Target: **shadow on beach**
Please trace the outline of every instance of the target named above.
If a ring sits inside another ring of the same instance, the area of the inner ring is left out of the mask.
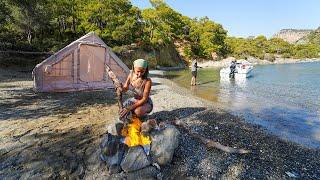
[[[32,119],[36,119],[42,117],[59,114],[68,114],[76,112],[80,108],[95,105],[111,105],[116,103],[114,91],[112,89],[101,91],[89,91],[61,93],[35,93],[32,89],[32,81],[30,73],[24,73],[13,71],[3,71],[0,75],[0,120]]]
[[[106,132],[106,124],[113,122],[117,112],[117,107],[113,90],[84,92],[60,93],[39,93],[37,94],[32,91],[32,82],[30,78],[30,73],[23,73],[15,71],[3,70],[0,74],[0,141],[1,145],[0,150],[0,179],[31,179],[35,178],[54,179],[68,179],[96,178],[100,176],[109,177],[107,171],[98,158],[97,150],[99,146],[101,136]]]
[[[69,131],[60,132],[54,131],[50,131],[43,133],[31,133],[15,138],[19,141],[15,142],[18,145],[11,149],[7,149],[7,152],[0,156],[0,165],[1,169],[0,173],[0,177],[7,179],[41,178],[67,178],[65,177],[81,178],[84,176],[86,165],[86,161],[98,145],[93,142],[98,139],[92,133],[90,129],[83,129],[81,132],[74,129],[70,129]],[[88,144],[92,144],[89,147]],[[94,163],[100,163],[98,161]]]
[[[0,107],[1,111],[0,116],[0,120],[4,120],[27,119],[36,119],[41,117],[45,117],[50,115],[61,114],[67,114],[76,112],[79,108],[94,105],[110,105],[116,103],[116,100],[113,100],[115,95],[112,90],[106,91],[84,92],[57,93],[41,93],[35,94],[32,89],[25,89],[13,90],[2,90],[2,93],[10,94],[11,98],[3,99],[0,103]]]

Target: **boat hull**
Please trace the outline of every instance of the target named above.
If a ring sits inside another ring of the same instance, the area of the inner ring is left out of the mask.
[[[252,74],[253,67],[248,67],[244,69],[237,68],[235,74],[235,78],[247,78],[253,75]],[[228,77],[229,79],[230,72],[230,68],[224,68],[220,70],[220,77]]]

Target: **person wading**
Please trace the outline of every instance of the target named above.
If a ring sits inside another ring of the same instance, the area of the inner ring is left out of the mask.
[[[197,60],[193,60],[191,66],[191,72],[192,76],[191,81],[191,86],[195,86],[196,84],[197,72],[197,68],[202,68],[197,65]]]
[[[229,78],[235,78],[236,68],[236,61],[232,61],[230,67],[230,71]]]

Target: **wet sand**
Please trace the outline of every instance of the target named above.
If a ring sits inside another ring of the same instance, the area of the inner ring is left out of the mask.
[[[106,168],[98,158],[98,147],[102,136],[106,131],[106,125],[113,122],[117,116],[117,107],[113,90],[89,92],[63,93],[50,93],[34,94],[32,90],[31,74],[27,72],[20,72],[16,70],[0,69],[0,179],[29,179],[33,178],[56,179],[70,178],[91,179],[122,179],[126,176],[122,174],[109,176]],[[161,75],[153,74],[152,98],[154,102],[154,110],[149,117],[158,119],[160,121],[169,121],[178,118],[185,122],[190,130],[200,134],[207,138],[214,139],[222,144],[233,147],[244,148],[252,151],[252,153],[243,155],[226,153],[216,149],[209,149],[180,128],[182,134],[180,143],[172,163],[162,168],[163,179],[172,179],[192,177],[198,179],[289,179],[295,177],[301,179],[320,179],[320,152],[316,149],[312,149],[296,144],[282,140],[265,132],[262,128],[247,123],[239,117],[234,116],[220,108],[211,106],[208,102],[191,95],[188,90],[179,88],[169,80],[163,79]]]

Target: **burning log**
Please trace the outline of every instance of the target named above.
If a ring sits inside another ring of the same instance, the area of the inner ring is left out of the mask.
[[[199,140],[204,144],[205,144],[207,148],[216,148],[221,150],[225,152],[231,153],[235,153],[244,154],[250,153],[250,151],[249,150],[233,148],[228,146],[225,146],[221,144],[220,143],[207,138],[203,137],[200,135],[194,132],[193,132],[186,127],[185,123],[184,123],[180,120],[175,120],[171,123],[183,129],[189,134],[193,137]]]

